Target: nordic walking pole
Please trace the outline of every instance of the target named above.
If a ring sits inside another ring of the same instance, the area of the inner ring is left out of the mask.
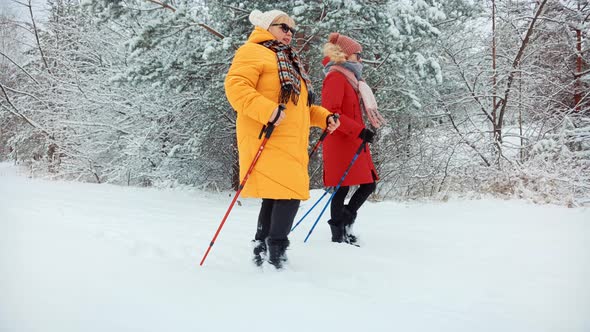
[[[309,158],[313,157],[312,156],[318,148],[323,142],[328,133],[328,129],[326,128],[322,133],[319,139],[312,150],[309,155]],[[333,117],[334,121],[336,121],[338,120],[340,116],[337,112],[333,114],[328,117]]]
[[[292,228],[291,231],[293,231],[306,217],[319,203],[325,197],[329,191],[327,190],[326,189],[324,193],[316,202],[300,219]]]
[[[326,190],[325,193],[320,198],[305,214],[292,228],[291,231],[293,231],[304,219],[315,207],[325,196],[328,192]],[[327,135],[328,133],[328,129],[325,129],[309,155],[309,159],[313,155],[319,146],[323,141]],[[341,116],[337,113],[331,114],[336,122],[339,118]]]
[[[285,109],[285,106],[281,104],[274,120],[270,122],[262,128],[261,135],[265,132],[265,136],[247,172],[239,186],[237,191],[216,232],[199,265],[202,266],[217,238],[239,195],[244,187],[260,156],[263,150],[275,127],[274,124],[279,117],[281,112]]]
[[[353,158],[344,173],[329,199],[326,203],[320,214],[312,226],[304,241],[306,243],[308,239],[328,206],[332,200],[335,194],[338,190],[355,162],[365,146],[367,142],[363,141],[357,150]]]

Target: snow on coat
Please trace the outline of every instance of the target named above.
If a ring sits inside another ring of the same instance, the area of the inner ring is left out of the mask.
[[[291,101],[286,105],[285,118],[275,129],[268,141],[242,192],[242,197],[252,197],[278,199],[309,199],[308,155],[309,129],[312,125],[325,129],[327,116],[331,114],[323,107],[315,105],[307,106],[308,91],[303,80],[301,80],[302,86],[297,106]],[[277,108],[281,86],[278,74],[278,66],[276,54],[271,50],[258,44],[275,38],[271,33],[257,26],[249,37],[248,41],[237,50],[225,80],[226,96],[237,114],[236,130],[239,154],[240,179],[243,179],[262,142],[259,136],[263,125],[267,123],[273,111]]]
[[[355,90],[342,73],[334,71],[328,74],[323,82],[322,97],[322,105],[331,112],[340,114],[340,126],[332,135],[328,135],[323,144],[324,180],[324,185],[328,187],[336,186],[340,180],[362,142],[358,135],[365,126],[363,121],[359,98]],[[341,186],[348,186],[374,182],[378,177],[370,152],[368,143],[356,160]]]

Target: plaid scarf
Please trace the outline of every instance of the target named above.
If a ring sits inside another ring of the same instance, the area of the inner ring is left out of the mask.
[[[301,89],[301,82],[300,77],[304,80],[308,90],[308,96],[307,105],[310,106],[314,103],[315,96],[313,90],[309,77],[302,65],[298,54],[288,45],[283,44],[276,40],[269,40],[260,44],[275,52],[278,60],[278,72],[281,85],[281,90],[278,103],[287,104],[290,98],[296,106],[297,105]]]

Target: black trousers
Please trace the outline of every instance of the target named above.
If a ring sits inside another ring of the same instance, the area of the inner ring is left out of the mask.
[[[374,181],[373,183],[361,184],[357,190],[353,194],[348,204],[348,209],[355,214],[371,194],[376,190],[376,184]],[[350,189],[350,186],[341,186],[335,194],[331,202],[331,218],[335,220],[339,219],[343,209],[344,205],[344,201]]]
[[[267,237],[271,240],[286,240],[293,224],[293,222],[300,204],[300,200],[263,199],[258,219],[257,231],[255,235],[255,240],[259,240],[264,241]]]

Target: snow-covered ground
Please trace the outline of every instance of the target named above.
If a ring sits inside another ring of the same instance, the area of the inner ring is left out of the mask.
[[[590,210],[498,200],[455,200],[445,203],[369,203],[360,210],[357,231],[364,245],[360,248],[329,242],[329,230],[323,219],[306,245],[302,242],[314,218],[309,217],[291,236],[290,264],[280,273],[267,266],[259,270],[250,262],[250,241],[253,236],[259,204],[258,200],[241,200],[242,206],[236,205],[203,267],[198,264],[231,200],[231,194],[145,189],[30,179],[9,164],[0,164],[0,331],[28,332],[107,331],[340,331],[559,332],[590,332]],[[323,193],[314,190],[312,199],[302,204],[302,213]]]

